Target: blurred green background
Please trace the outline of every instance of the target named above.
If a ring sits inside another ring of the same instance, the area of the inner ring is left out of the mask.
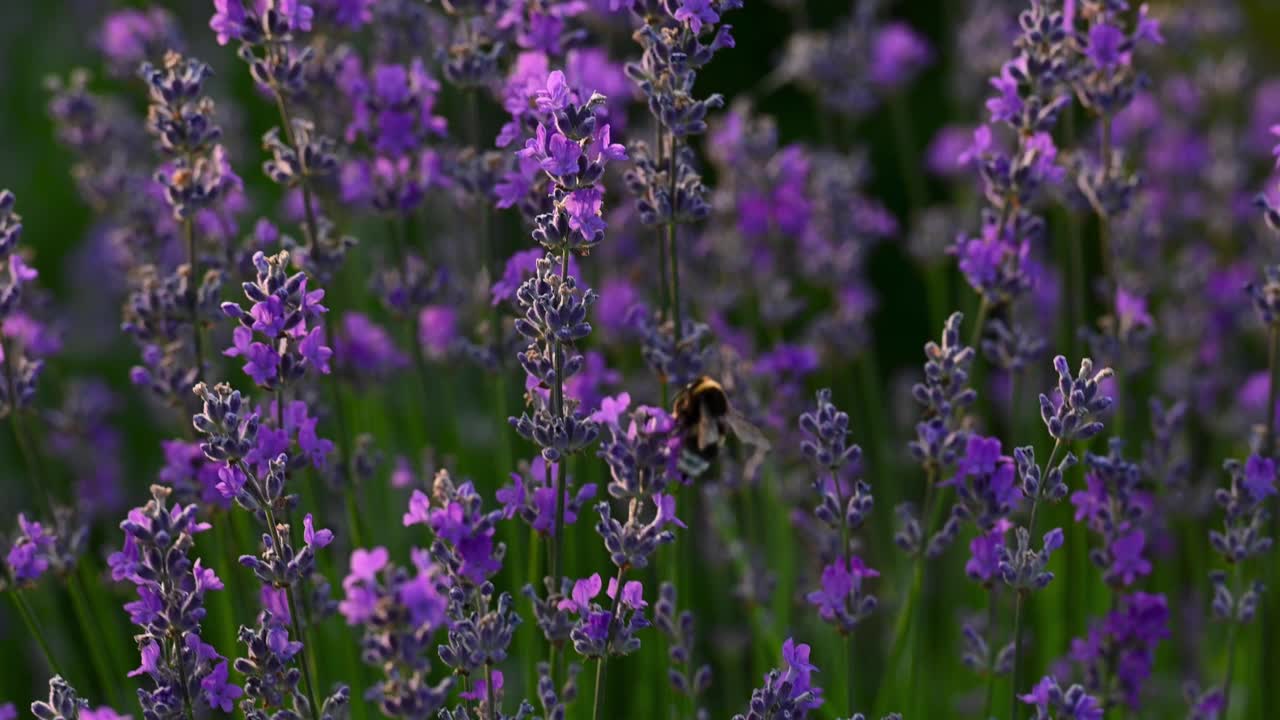
[[[224,115],[238,171],[258,201],[257,212],[268,213],[277,195],[258,170],[260,159],[256,138],[276,121],[271,106],[255,97],[247,73],[231,47],[216,47],[207,28],[212,2],[96,2],[92,0],[8,0],[0,3],[0,185],[16,192],[25,226],[24,242],[35,250],[42,283],[63,300],[79,297],[82,310],[102,319],[103,331],[88,338],[67,337],[67,351],[53,362],[42,392],[57,398],[61,376],[90,375],[106,378],[125,391],[127,370],[136,355],[133,346],[115,329],[120,319],[116,307],[93,307],[93,300],[107,294],[92,285],[93,273],[73,273],[67,260],[91,230],[91,215],[78,198],[68,172],[69,156],[56,142],[45,112],[44,78],[85,64],[97,70],[92,42],[101,18],[113,7],[162,5],[180,17],[192,53],[212,64],[220,76],[214,93],[234,101],[242,117]],[[923,281],[900,243],[892,241],[876,247],[868,272],[881,300],[874,324],[882,380],[919,367],[921,344],[938,332],[929,326]],[[957,107],[946,90],[956,0],[902,0],[886,3],[886,15],[900,17],[927,36],[938,54],[935,64],[909,89],[905,102],[915,163],[936,130],[948,122],[971,122],[979,117],[980,104]],[[772,70],[791,26],[787,13],[761,0],[746,0],[747,7],[732,17],[738,48],[719,57],[700,77],[701,86],[732,98],[751,89]],[[873,170],[869,192],[905,221],[909,185],[897,148],[890,109],[882,107],[852,128],[856,143],[869,149]],[[119,415],[126,440],[126,481],[135,492],[129,504],[138,504],[159,463],[159,440],[167,434],[155,426],[137,398],[128,398],[128,411]],[[43,669],[29,664],[28,640],[4,609],[0,614],[0,645],[6,656],[0,663],[0,701],[13,700],[22,708],[41,690]],[[1260,74],[1280,70],[1280,1],[1252,0],[1240,4],[1248,13],[1247,36],[1241,38]],[[758,109],[777,118],[783,142],[818,138],[818,123],[809,100],[797,90],[785,88],[758,104]],[[812,26],[827,27],[849,10],[845,0],[809,0],[808,11]],[[16,486],[15,450],[9,433],[0,433],[0,494]],[[99,81],[127,89],[141,106],[141,83],[132,79]],[[932,204],[948,201],[946,186],[932,183],[926,187]],[[93,607],[111,615],[122,629],[127,617],[115,607]],[[749,693],[754,675],[729,681]],[[6,501],[3,528],[20,508]],[[118,532],[100,536],[99,541],[115,546]],[[365,407],[359,417],[375,417],[377,407]],[[650,648],[647,659],[656,661],[660,648]],[[956,681],[959,687],[972,686],[967,676]]]

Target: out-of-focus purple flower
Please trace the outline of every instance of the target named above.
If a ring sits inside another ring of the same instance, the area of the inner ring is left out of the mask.
[[[417,339],[430,359],[441,360],[447,356],[454,343],[458,338],[457,313],[454,308],[444,305],[427,305],[419,311],[417,328],[418,332]]]
[[[382,377],[405,366],[408,358],[396,346],[393,338],[388,331],[361,312],[348,312],[343,315],[342,327],[333,348],[342,368],[373,377]]]
[[[884,89],[894,89],[911,81],[917,73],[932,61],[932,52],[924,38],[904,22],[890,22],[880,27],[873,40],[869,77],[872,82]]]
[[[175,48],[177,44],[177,29],[173,15],[163,8],[152,8],[146,11],[130,9],[121,10],[108,15],[104,21],[98,40],[98,44],[106,60],[119,72],[133,72],[144,60],[155,59],[164,51]]]
[[[966,171],[972,156],[966,153],[972,146],[973,130],[963,126],[948,125],[938,130],[926,151],[926,168],[935,175],[946,178],[953,177]]]
[[[1246,462],[1243,483],[1245,489],[1255,502],[1261,502],[1266,498],[1277,493],[1275,486],[1276,473],[1274,460],[1258,455],[1251,455]]]

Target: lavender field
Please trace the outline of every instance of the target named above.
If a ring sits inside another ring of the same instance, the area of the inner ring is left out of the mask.
[[[0,720],[429,720],[1272,720],[1280,718],[1280,581],[1277,419],[1280,415],[1280,4],[1254,0],[10,0],[0,13]]]

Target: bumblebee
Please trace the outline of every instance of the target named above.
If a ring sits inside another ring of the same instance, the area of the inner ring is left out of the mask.
[[[695,477],[706,471],[731,433],[744,443],[755,447],[755,456],[761,456],[771,448],[770,444],[761,431],[734,409],[724,388],[716,379],[703,375],[686,385],[675,397],[672,410],[677,429],[681,434],[682,441],[681,469],[688,475]]]

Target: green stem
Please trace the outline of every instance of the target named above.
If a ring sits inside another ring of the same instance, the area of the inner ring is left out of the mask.
[[[1019,670],[1021,662],[1023,608],[1026,590],[1018,589],[1015,604],[1014,649],[1011,697],[1011,707],[1010,720],[1016,720],[1017,694],[1020,683]],[[1032,500],[1030,515],[1027,529],[1029,535],[1034,536],[1040,497],[1039,490]],[[1064,444],[1062,439],[1057,439],[1044,466],[1046,476],[1050,472],[1057,457]]]
[[[311,707],[311,717],[315,720],[319,720],[321,707],[312,678],[312,671],[311,667],[314,660],[314,648],[310,638],[304,639],[294,597],[294,587],[286,587],[286,594],[294,635],[297,640],[304,643],[304,656],[299,662]]]
[[[994,585],[988,592],[987,650],[986,665],[987,669],[984,705],[981,718],[985,720],[991,717],[994,696],[995,676],[996,675],[994,665],[996,655],[995,650],[997,643],[997,637],[996,626],[998,618],[998,595],[997,590]]]
[[[22,595],[22,590],[14,588],[9,594],[23,622],[41,650],[50,669],[54,674],[65,676],[61,668],[54,657],[39,621]]]
[[[676,173],[677,169],[678,140],[673,133],[670,137],[670,155],[668,159],[669,193],[672,214],[667,226],[667,240],[671,269],[671,305],[673,324],[673,340],[678,347],[683,338],[683,329],[680,285],[679,254],[677,243]]]
[[[1280,325],[1272,324],[1269,328],[1269,351],[1268,372],[1269,382],[1268,403],[1265,409],[1265,432],[1262,450],[1263,455],[1269,457],[1274,456],[1275,442],[1275,411],[1278,395],[1277,370],[1280,358]]]
[[[968,347],[972,348],[981,356],[978,346],[982,336],[982,332],[988,315],[992,307],[984,295],[980,302],[977,317],[968,342]]]
[[[602,656],[597,661],[595,677],[593,702],[592,711],[592,720],[598,720],[603,694],[603,680],[607,656]]]
[[[1107,290],[1112,296],[1104,300],[1104,306],[1110,306],[1119,280],[1115,277],[1110,242],[1110,218],[1107,213],[1099,211],[1099,249],[1105,279],[1108,285]],[[1108,115],[1104,115],[1101,122],[1102,129],[1101,150],[1100,154],[1104,179],[1109,179],[1111,172],[1112,150],[1112,118]]]
[[[1231,699],[1237,642],[1239,633],[1240,623],[1233,619],[1227,642],[1227,662],[1222,691],[1223,697],[1222,718],[1229,718],[1229,708]],[[1240,593],[1243,588],[1241,580],[1242,569],[1240,563],[1235,563],[1233,571],[1233,584],[1232,593]]]
[[[1017,720],[1017,698],[1020,679],[1020,660],[1022,640],[1023,603],[1025,591],[1019,589],[1016,594],[1015,605],[1014,627],[1013,631],[1015,648],[1011,678],[1010,703],[1009,720]]]
[[[492,664],[486,661],[485,666],[485,676],[487,703],[487,712],[488,720],[496,720],[497,696],[493,685]]]
[[[604,693],[603,681],[605,666],[614,629],[618,616],[623,594],[623,582],[627,567],[624,565],[619,567],[615,583],[615,589],[612,608],[606,633],[604,653],[598,660],[595,682],[592,719],[599,720],[599,712],[602,705]]]
[[[70,575],[66,577],[68,591],[71,598],[74,612],[85,642],[88,646],[91,663],[98,678],[102,692],[110,695],[118,706],[123,706],[124,701],[120,694],[120,683],[115,681],[107,658],[99,641],[103,640],[101,628],[94,622],[83,590],[76,575]]]
[[[847,715],[852,717],[855,711],[855,658],[852,632],[844,635],[844,656],[846,667],[847,693]]]
[[[203,331],[199,314],[199,290],[202,282],[196,245],[194,222],[193,218],[188,218],[183,222],[188,257],[190,290],[192,294],[191,314],[194,352],[197,372],[197,381],[202,377],[204,370],[204,348]]]

